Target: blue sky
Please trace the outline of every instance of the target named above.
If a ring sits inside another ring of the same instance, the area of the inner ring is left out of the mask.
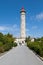
[[[23,6],[25,8],[26,12],[26,36],[37,37],[42,37],[43,35],[43,0],[0,0],[0,32],[4,33],[5,34],[9,33],[8,32],[12,34],[16,37],[19,37],[20,35],[20,10]]]

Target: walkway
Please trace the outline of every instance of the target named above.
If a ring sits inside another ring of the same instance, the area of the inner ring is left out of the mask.
[[[6,54],[0,57],[0,65],[43,65],[43,62],[30,50],[25,46],[16,46],[18,47],[14,48],[11,50]]]

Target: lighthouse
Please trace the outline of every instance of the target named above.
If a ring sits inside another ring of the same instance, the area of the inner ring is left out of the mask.
[[[26,35],[26,17],[25,16],[26,12],[24,8],[23,7],[20,11],[20,37],[15,39],[17,40],[15,42],[19,44],[17,45],[21,44],[22,45],[26,45],[25,41]]]
[[[26,12],[24,8],[22,8],[20,12],[21,16],[21,22],[20,33],[21,42],[24,42],[26,37],[26,29],[25,31],[26,25],[25,26],[26,21],[25,16]]]

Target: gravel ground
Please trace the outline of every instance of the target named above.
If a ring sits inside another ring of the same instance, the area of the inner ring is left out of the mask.
[[[43,65],[43,63],[33,52],[29,49],[28,48],[28,47],[21,45],[23,46],[18,46],[14,48],[7,53],[0,57],[0,65]]]

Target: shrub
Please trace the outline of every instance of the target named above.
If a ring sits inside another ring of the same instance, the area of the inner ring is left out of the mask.
[[[2,47],[0,47],[0,53],[3,53],[4,52],[4,48]]]
[[[4,51],[3,44],[4,43],[0,42],[0,53],[3,53]]]
[[[17,43],[13,43],[13,47],[16,47],[17,45]]]
[[[30,49],[34,50],[35,52],[41,56],[43,56],[43,43],[37,42],[28,42],[27,45]]]
[[[15,43],[14,42],[15,38],[10,34],[9,33],[5,35],[2,34],[4,33],[0,33],[0,53],[10,50],[14,45],[14,47],[18,45]]]
[[[7,51],[11,49],[12,48],[12,44],[8,43],[3,46],[4,47],[4,51]]]
[[[4,43],[0,42],[0,47],[4,45],[2,44]]]

